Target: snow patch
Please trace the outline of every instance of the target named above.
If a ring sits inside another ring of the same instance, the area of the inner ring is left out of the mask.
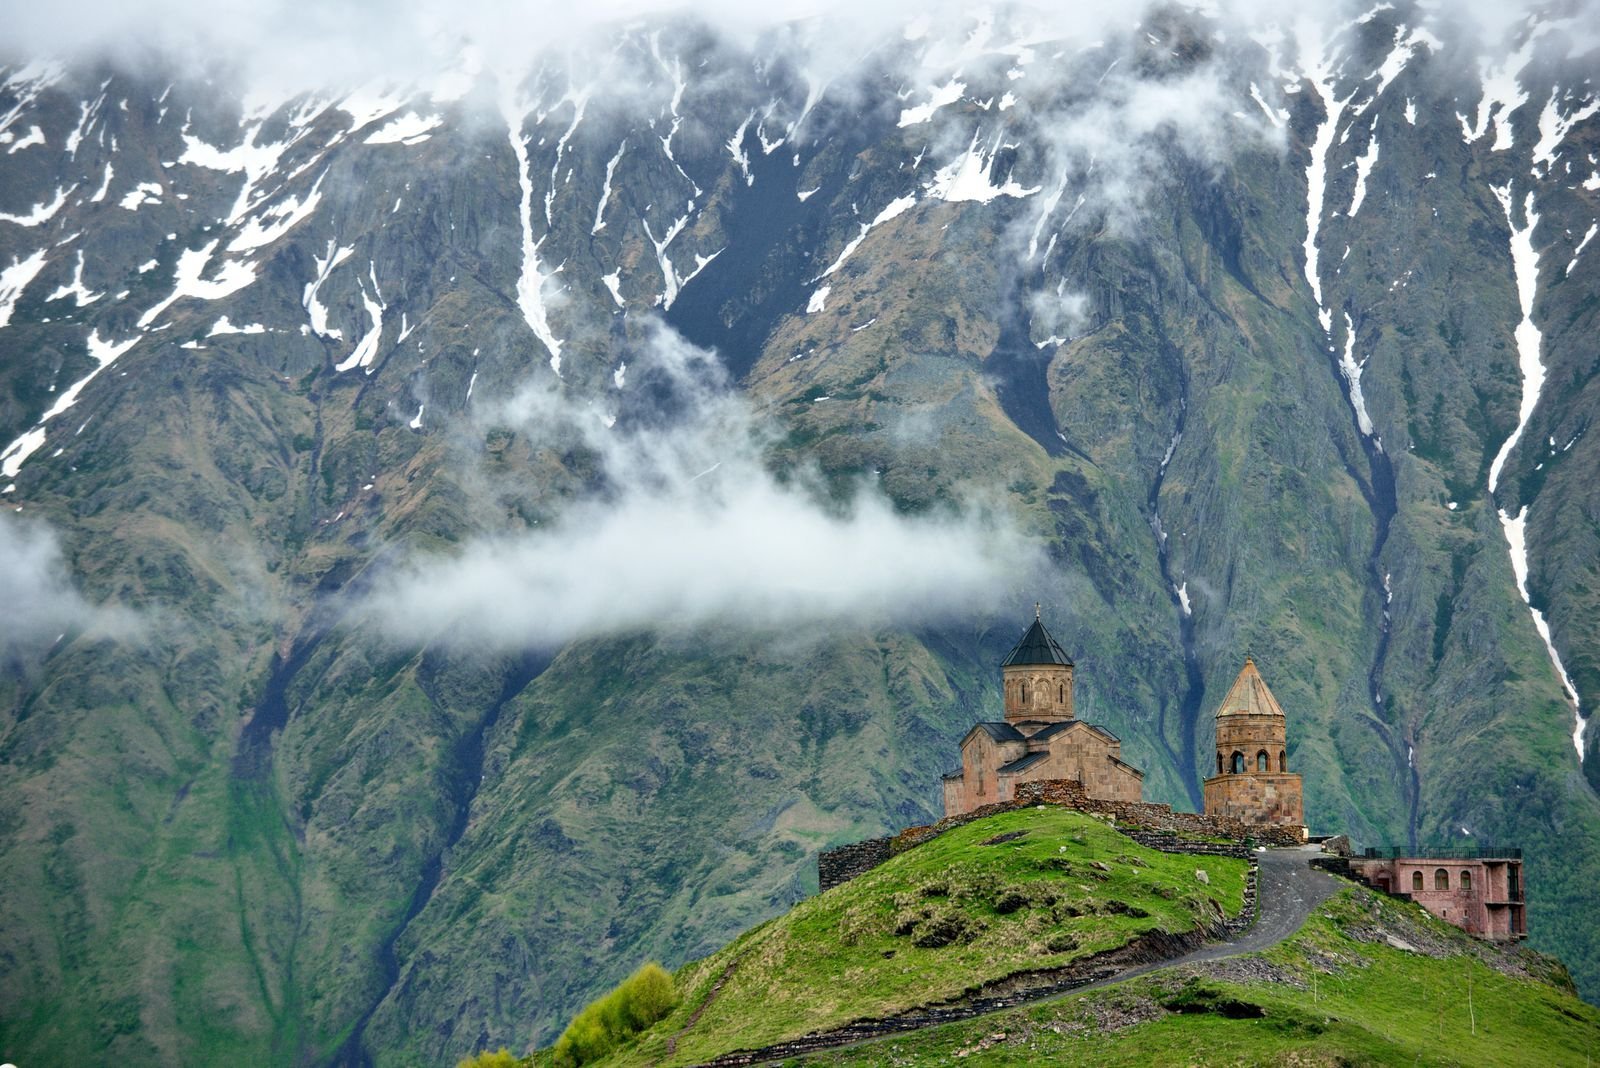
[[[228,252],[250,251],[274,243],[313,213],[320,202],[320,187],[326,175],[325,170],[303,200],[291,195],[265,209],[249,221],[241,231],[228,245]]]
[[[119,201],[119,206],[125,210],[136,211],[142,206],[150,204],[159,204],[162,187],[158,182],[146,182],[139,184]]]
[[[328,314],[326,306],[321,303],[318,297],[320,287],[335,268],[353,253],[354,247],[337,247],[335,240],[330,239],[327,244],[325,257],[314,257],[318,276],[304,288],[301,304],[308,314],[312,332],[323,338],[342,340],[342,331],[328,328]]]
[[[825,310],[826,301],[831,289],[831,285],[826,285],[818,288],[810,296],[806,309],[807,314],[817,313]]]
[[[1545,376],[1540,353],[1541,333],[1531,319],[1537,288],[1538,254],[1533,245],[1533,233],[1538,221],[1533,193],[1529,191],[1524,202],[1524,225],[1518,228],[1515,221],[1510,187],[1491,187],[1504,210],[1511,233],[1510,245],[1522,319],[1515,331],[1523,382],[1518,425],[1502,446],[1491,466],[1488,485],[1491,497],[1495,492],[1505,463],[1537,407]],[[1516,583],[1574,711],[1575,722],[1573,741],[1581,764],[1584,757],[1583,747],[1585,723],[1578,693],[1555,648],[1548,623],[1543,613],[1532,605],[1527,585],[1529,566],[1526,544],[1528,505],[1524,504],[1515,517],[1499,508],[1499,516],[1507,541]]]
[[[390,93],[387,89],[374,86],[366,86],[350,94],[338,102],[335,107],[349,115],[352,121],[348,132],[352,135],[379,119],[390,116],[407,102],[404,97]]]
[[[1518,51],[1509,55],[1496,67],[1489,58],[1481,60],[1479,69],[1483,92],[1479,102],[1474,123],[1470,125],[1461,117],[1464,141],[1470,144],[1482,138],[1492,124],[1496,129],[1496,137],[1491,147],[1497,151],[1512,148],[1513,140],[1510,117],[1529,97],[1520,87],[1518,75],[1531,61],[1536,43],[1543,30],[1535,30]]]
[[[1533,193],[1529,191],[1524,202],[1524,227],[1515,226],[1510,187],[1490,187],[1500,201],[1510,229],[1510,247],[1522,318],[1514,332],[1522,378],[1522,392],[1517,426],[1503,444],[1491,465],[1487,487],[1491,495],[1495,493],[1503,467],[1537,406],[1545,378],[1540,352],[1541,333],[1532,320],[1533,306],[1537,288],[1538,254],[1533,245],[1533,232],[1538,222]]]
[[[888,222],[911,209],[916,203],[916,193],[911,193],[893,200],[869,222],[861,224],[857,235],[847,243],[834,262],[815,279],[825,278],[835,273],[860,245],[874,228]]]
[[[1346,330],[1344,349],[1339,361],[1339,369],[1346,382],[1348,398],[1355,413],[1359,429],[1365,437],[1374,437],[1373,424],[1365,404],[1361,381],[1365,360],[1357,361],[1353,355],[1355,336],[1351,317],[1347,311],[1344,315]],[[1381,439],[1375,439],[1378,449],[1382,449]]]
[[[215,278],[208,280],[203,275],[220,240],[214,240],[201,249],[184,251],[179,257],[174,272],[174,288],[169,295],[142,315],[137,324],[140,329],[145,329],[174,302],[183,297],[205,300],[215,300],[241,290],[255,281],[255,271],[251,263],[240,261],[226,261],[217,269]]]
[[[747,186],[753,185],[754,178],[750,168],[750,157],[744,147],[744,142],[749,126],[754,119],[756,112],[752,110],[725,145],[734,163],[738,166]]]
[[[363,336],[349,357],[339,363],[335,368],[336,373],[341,373],[357,368],[367,368],[367,374],[371,373],[371,366],[377,354],[383,327],[383,315],[386,309],[382,302],[375,275],[375,264],[369,263],[369,275],[371,279],[373,292],[370,296],[364,281],[358,281],[360,295],[365,309],[372,323],[371,327]]]
[[[53,218],[65,203],[68,195],[77,188],[76,185],[64,189],[58,188],[55,199],[51,201],[36,204],[27,215],[20,215],[0,212],[0,221],[13,223],[25,227],[39,226]],[[156,186],[158,192],[160,187]]]
[[[88,374],[68,388],[42,416],[35,427],[12,442],[0,456],[0,471],[7,479],[16,477],[24,462],[46,442],[45,425],[73,406],[86,386],[102,371],[140,340],[136,337],[119,344],[101,339],[97,331],[92,331],[87,341],[88,354],[96,361],[96,365]]]
[[[993,161],[1000,147],[998,141],[993,145],[980,145],[980,131],[975,131],[968,148],[964,154],[937,172],[927,187],[930,196],[949,202],[973,201],[987,203],[1001,196],[1022,198],[1039,193],[1040,187],[1024,188],[1008,174],[1005,182],[995,185],[989,176]]]
[[[509,141],[517,163],[520,191],[519,216],[522,238],[523,265],[516,287],[518,305],[528,326],[550,354],[550,366],[553,372],[560,376],[562,342],[553,333],[543,295],[543,285],[549,277],[542,272],[537,253],[543,238],[535,242],[532,232],[532,210],[533,188],[526,139],[521,132],[523,111],[507,100],[502,102],[502,113],[508,126]]]
[[[1526,524],[1528,506],[1524,505],[1514,518],[1502,509],[1499,515],[1507,541],[1518,591],[1529,608],[1536,630],[1543,641],[1550,659],[1568,699],[1573,704],[1574,720],[1573,742],[1580,764],[1584,761],[1584,737],[1586,725],[1578,693],[1554,646],[1549,624],[1543,612],[1532,606],[1527,584],[1529,565],[1526,544]]]
[[[617,307],[625,307],[625,303],[620,290],[620,269],[602,277],[603,281],[611,295]]]
[[[626,139],[624,139],[614,156],[608,161],[605,172],[602,194],[597,207],[594,223],[591,230],[591,234],[598,234],[605,226],[604,214],[612,192],[612,183],[615,170],[626,148]]]
[[[12,265],[0,271],[0,328],[9,325],[17,302],[28,285],[45,265],[48,250],[40,249],[26,259],[14,259]]]
[[[419,408],[414,418],[408,424],[409,429],[420,430],[423,426],[423,416],[425,409],[425,404],[419,404]]]
[[[929,102],[902,111],[897,125],[902,128],[928,122],[939,109],[960,100],[966,89],[966,84],[954,78],[944,85],[929,87]]]
[[[1274,108],[1265,100],[1256,83],[1252,82],[1250,86],[1251,95],[1274,127],[1283,128],[1289,120],[1289,112],[1285,109]]]
[[[1347,218],[1354,219],[1365,197],[1367,179],[1379,156],[1379,143],[1374,129],[1370,135],[1367,149],[1356,161],[1357,176],[1351,206],[1347,214]]]
[[[266,327],[262,324],[249,324],[242,326],[236,326],[231,323],[228,316],[224,315],[217,320],[213,325],[207,336],[212,336],[236,334],[261,334],[266,332]]]
[[[108,191],[114,173],[113,166],[110,162],[106,162],[102,183],[95,193],[89,198],[91,203],[98,203],[103,201]]]
[[[1570,275],[1583,251],[1600,229],[1600,223],[1592,223],[1583,238],[1575,248],[1573,255],[1564,272],[1564,276]]]
[[[43,145],[47,143],[41,128],[37,125],[33,125],[23,137],[15,141],[7,150],[8,154],[13,154],[23,149],[38,145]]]
[[[81,248],[78,252],[73,278],[70,284],[59,287],[47,297],[47,301],[53,301],[72,296],[77,307],[85,307],[99,299],[105,294],[92,294],[85,286],[82,279],[85,255]]]
[[[1555,161],[1555,151],[1566,138],[1573,126],[1600,112],[1600,98],[1593,99],[1569,115],[1563,117],[1558,107],[1560,88],[1555,87],[1539,118],[1540,137],[1532,152],[1533,175],[1539,178],[1541,165],[1546,176]]]
[[[1323,104],[1326,114],[1313,139],[1307,170],[1307,203],[1305,251],[1305,274],[1317,305],[1324,333],[1332,336],[1332,311],[1324,306],[1319,273],[1318,239],[1326,193],[1327,163],[1341,116],[1350,99],[1338,100],[1334,97],[1332,56],[1322,55],[1322,42],[1308,22],[1302,22],[1296,31],[1302,57],[1316,54],[1315,64],[1307,67],[1304,77]]]
[[[364,144],[391,144],[398,143],[408,146],[418,144],[429,139],[432,131],[441,126],[444,120],[438,114],[423,116],[414,111],[409,111],[404,115],[393,119],[384,126],[368,135],[364,140]]]

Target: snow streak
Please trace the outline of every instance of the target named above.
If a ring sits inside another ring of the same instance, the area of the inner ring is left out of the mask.
[[[102,340],[96,331],[92,331],[87,342],[88,354],[96,360],[95,368],[67,389],[41,417],[35,427],[12,442],[0,456],[0,474],[7,478],[14,478],[28,458],[45,444],[47,431],[44,426],[75,404],[84,388],[98,375],[139,340],[135,337],[119,344]]]
[[[1518,425],[1498,452],[1490,468],[1488,490],[1493,497],[1508,456],[1521,437],[1538,404],[1546,375],[1540,351],[1542,337],[1532,318],[1537,286],[1538,254],[1533,244],[1533,233],[1538,221],[1533,192],[1529,192],[1524,201],[1524,225],[1517,228],[1510,186],[1492,188],[1504,211],[1511,234],[1510,242],[1514,273],[1522,317],[1514,333],[1523,383]],[[1574,710],[1573,742],[1581,764],[1583,759],[1585,723],[1579,695],[1555,648],[1548,622],[1543,612],[1533,606],[1528,589],[1529,562],[1526,541],[1529,506],[1525,503],[1514,518],[1502,508],[1498,512],[1507,540],[1518,591],[1529,608],[1534,624]]]
[[[518,306],[529,327],[550,353],[550,368],[560,376],[562,342],[552,332],[542,291],[548,276],[541,271],[537,253],[543,238],[536,243],[532,235],[532,213],[533,189],[526,139],[522,133],[522,112],[507,101],[502,104],[502,112],[508,126],[508,138],[518,166],[518,176],[521,193],[519,212],[522,237],[523,266],[516,288]]]

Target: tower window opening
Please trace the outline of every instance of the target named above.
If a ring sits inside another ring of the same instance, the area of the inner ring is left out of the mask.
[[[1258,751],[1257,758],[1257,772],[1266,772],[1270,770],[1270,761],[1266,750]]]
[[[1064,687],[1064,683],[1058,687],[1058,703],[1064,703],[1065,698]]]
[[[1284,750],[1280,750],[1278,756],[1278,772],[1283,773],[1287,772],[1286,761],[1286,753]]]
[[[1217,774],[1220,775],[1224,773],[1224,757],[1221,751],[1218,751],[1217,756]]]
[[[1235,774],[1243,773],[1245,769],[1245,759],[1242,752],[1236,751],[1232,754],[1231,763],[1231,772]]]

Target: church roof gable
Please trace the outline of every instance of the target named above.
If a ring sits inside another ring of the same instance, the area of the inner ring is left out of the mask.
[[[1048,757],[1048,753],[1040,752],[1034,752],[1023,756],[999,767],[996,772],[997,775],[1013,774],[1024,771]]]
[[[1022,742],[1026,738],[1011,723],[992,721],[981,721],[973,725],[963,740],[971,737],[973,733],[982,730],[990,736],[996,742]]]
[[[1037,617],[1022,638],[1002,663],[1002,667],[1026,665],[1057,665],[1071,667],[1073,663],[1061,647],[1049,634]]]
[[[1248,658],[1216,712],[1218,718],[1233,715],[1267,715],[1284,716],[1284,712],[1257,670],[1252,659]]]

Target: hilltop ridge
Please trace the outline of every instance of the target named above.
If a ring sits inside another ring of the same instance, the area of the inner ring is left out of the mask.
[[[1509,1063],[1535,1049],[1550,1063],[1576,1063],[1600,1047],[1600,1010],[1581,1002],[1562,964],[1521,946],[1484,943],[1410,905],[1307,867],[1311,849],[1281,849],[1252,855],[1264,863],[1258,916],[1246,859],[1148,850],[1101,819],[1048,804],[990,814],[951,828],[739,937],[722,950],[677,971],[678,1009],[600,1065],[751,1064],[805,1055],[826,1063],[1017,1063],[1042,1055],[1140,1064],[1138,1050],[1169,1050],[1188,1063],[1273,1063],[1302,1051],[1339,1050],[1356,1060]],[[1455,1000],[1448,992],[1471,981],[1473,1002],[1466,1034],[1456,1034]],[[529,1055],[524,1064],[547,1064],[546,1052]]]

